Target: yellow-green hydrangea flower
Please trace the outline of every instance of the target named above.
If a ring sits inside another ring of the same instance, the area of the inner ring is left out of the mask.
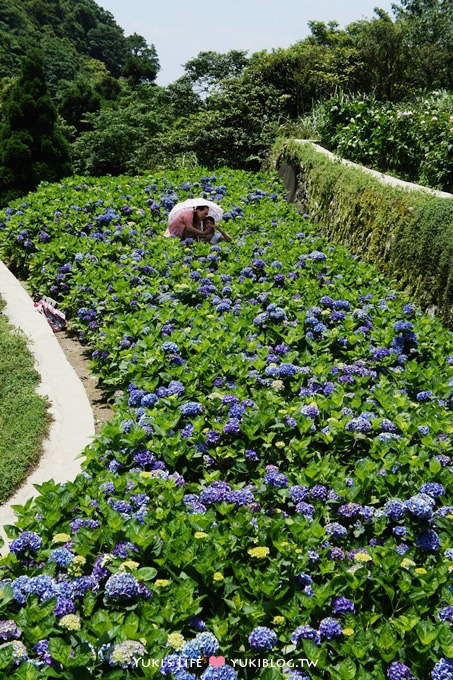
[[[67,543],[71,540],[71,536],[69,534],[65,533],[58,533],[54,535],[52,539],[52,543]]]
[[[82,567],[86,564],[86,558],[81,555],[76,555],[73,559],[71,563],[68,567],[68,574],[74,577],[83,576],[83,571]]]
[[[60,619],[59,624],[64,628],[68,630],[80,630],[81,626],[81,621],[79,616],[74,614],[67,614]]]
[[[134,571],[138,569],[139,565],[139,563],[133,560],[129,559],[121,563],[119,567],[119,570],[124,571],[127,569]]]
[[[185,642],[185,639],[182,634],[178,633],[175,632],[168,635],[167,642],[167,644],[176,650],[180,650],[183,646]]]
[[[273,625],[282,625],[285,621],[285,617],[281,616],[275,616],[272,621]]]
[[[200,531],[196,531],[194,535],[195,538],[198,539],[202,539],[208,537],[208,535],[206,532]]]
[[[268,556],[270,551],[268,547],[267,547],[257,546],[259,547],[252,548],[248,550],[248,554],[252,557],[263,558]]]
[[[154,583],[155,586],[158,587],[163,587],[167,586],[170,582],[170,580],[164,579],[157,579]]]
[[[215,572],[213,576],[214,581],[223,581],[224,579],[224,577],[222,573],[220,572]]]
[[[354,559],[355,561],[361,563],[365,563],[373,560],[372,559],[371,557],[367,552],[363,551],[365,552],[359,552],[354,554]]]
[[[408,568],[412,566],[415,566],[415,562],[411,560],[408,558],[404,558],[401,563],[401,567],[406,568]]]

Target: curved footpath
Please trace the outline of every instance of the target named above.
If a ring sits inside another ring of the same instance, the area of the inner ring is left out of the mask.
[[[16,516],[11,506],[24,504],[30,497],[39,495],[33,485],[39,485],[52,479],[57,483],[72,480],[80,471],[80,461],[77,457],[86,446],[91,442],[95,432],[94,416],[86,393],[82,383],[66,357],[45,317],[37,311],[31,298],[17,279],[13,276],[4,263],[0,261],[0,295],[7,304],[3,310],[12,325],[22,330],[29,340],[29,348],[35,359],[35,366],[41,377],[38,392],[47,397],[50,403],[51,420],[48,437],[43,443],[43,450],[37,467],[8,501],[0,507],[0,532],[6,543],[0,551],[1,555],[7,553],[9,542],[3,528],[4,524],[14,524]]]

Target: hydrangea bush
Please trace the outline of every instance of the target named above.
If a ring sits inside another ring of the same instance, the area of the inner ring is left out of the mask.
[[[373,269],[327,241],[286,201],[276,177],[223,170],[214,175],[199,170],[191,176],[169,172],[150,178],[75,179],[60,185],[47,185],[2,212],[0,226],[2,256],[25,277],[34,295],[51,294],[70,318],[70,327],[91,353],[92,365],[116,414],[84,452],[83,470],[73,482],[42,484],[38,498],[17,509],[18,521],[8,528],[10,551],[1,561],[0,667],[7,677],[64,679],[158,677],[214,680],[304,678],[327,680],[406,678],[452,680],[453,644],[451,457],[453,390],[453,337],[434,319],[424,316]],[[175,203],[195,195],[220,202],[234,243],[214,246],[162,238],[168,212]],[[235,663],[259,658],[288,661],[288,669]],[[311,669],[289,667],[303,657],[313,662]]]

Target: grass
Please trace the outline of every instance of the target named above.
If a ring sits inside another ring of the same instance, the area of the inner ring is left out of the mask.
[[[0,297],[0,503],[4,503],[37,464],[42,450],[42,442],[48,431],[50,416],[48,412],[48,401],[35,392],[40,380],[39,374],[34,367],[34,360],[28,348],[25,336],[19,331],[10,325],[2,311],[5,305],[4,301]]]

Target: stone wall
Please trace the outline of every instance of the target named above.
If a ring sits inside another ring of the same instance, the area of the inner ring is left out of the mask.
[[[371,262],[393,279],[429,313],[440,315],[446,324],[453,327],[453,195],[406,182],[340,159],[314,142],[305,140],[288,140],[274,149],[275,164],[288,192],[288,199],[320,226],[320,230],[332,241],[345,245],[354,253]]]

